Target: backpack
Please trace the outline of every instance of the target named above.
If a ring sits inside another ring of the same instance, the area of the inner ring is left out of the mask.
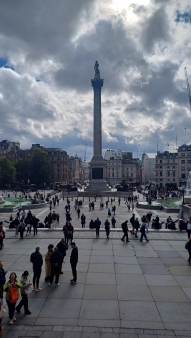
[[[0,232],[0,239],[3,239],[4,237],[4,236],[2,232]]]
[[[10,298],[10,303],[16,303],[18,299],[18,292],[17,287],[14,283],[14,285],[11,285],[10,290],[10,294],[9,292]]]

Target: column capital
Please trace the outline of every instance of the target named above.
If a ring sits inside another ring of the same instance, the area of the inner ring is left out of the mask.
[[[101,89],[104,83],[104,80],[102,79],[92,79],[91,82],[93,88],[96,89]]]

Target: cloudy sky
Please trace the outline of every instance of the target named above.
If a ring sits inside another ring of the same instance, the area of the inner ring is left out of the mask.
[[[101,76],[104,80],[102,95],[103,154],[108,149],[120,149],[133,152],[135,157],[143,152],[156,152],[165,150],[174,151],[176,144],[191,143],[191,114],[185,80],[184,67],[186,67],[191,86],[191,9],[189,0],[95,0],[32,0],[1,0],[0,25],[0,140],[20,141],[22,149],[29,148],[33,142],[49,147],[60,147],[72,155],[84,156],[85,148],[87,143],[87,160],[92,158],[93,127],[93,92],[90,81],[94,76],[94,63],[98,59]]]

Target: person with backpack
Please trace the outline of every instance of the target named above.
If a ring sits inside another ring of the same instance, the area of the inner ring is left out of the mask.
[[[11,326],[16,319],[14,316],[16,304],[19,298],[19,290],[22,286],[20,282],[17,280],[17,276],[15,272],[12,272],[10,275],[9,280],[5,283],[3,288],[6,293],[6,294],[5,298],[8,306],[9,316],[9,323]]]
[[[146,230],[148,233],[148,227],[147,229],[146,223],[143,223],[140,229],[141,237],[140,238],[140,242],[142,242],[143,236],[145,238],[148,243],[149,240],[147,238],[146,234]]]
[[[28,293],[30,292],[30,288],[32,284],[28,278],[29,273],[28,271],[24,271],[24,273],[23,273],[20,281],[21,285],[21,296],[22,298],[19,304],[15,308],[18,313],[20,313],[21,307],[24,306],[25,314],[26,315],[30,315],[31,313],[28,308]]]
[[[126,238],[126,242],[129,242],[128,235],[128,223],[127,225],[128,221],[127,219],[126,221],[121,224],[121,225],[123,232],[124,235],[123,236],[121,239],[123,241],[125,241],[125,236]]]

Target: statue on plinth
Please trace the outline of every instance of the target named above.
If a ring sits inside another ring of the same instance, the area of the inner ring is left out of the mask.
[[[99,64],[97,60],[95,63],[94,69],[95,71],[95,75],[100,75]]]

